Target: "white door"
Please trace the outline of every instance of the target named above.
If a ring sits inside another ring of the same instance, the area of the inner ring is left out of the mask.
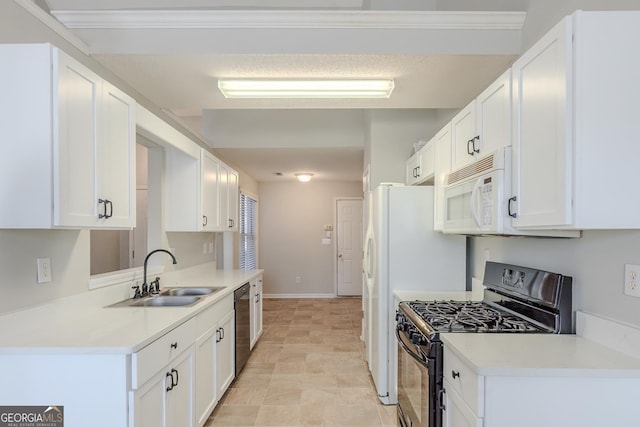
[[[362,256],[363,234],[362,217],[363,219],[363,204],[362,199],[344,199],[342,200],[337,200],[336,206],[337,212],[337,218],[336,243],[337,255],[336,259],[337,265],[337,294],[340,296],[349,296],[362,295]]]

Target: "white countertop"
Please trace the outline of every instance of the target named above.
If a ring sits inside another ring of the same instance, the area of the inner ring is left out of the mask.
[[[0,354],[50,354],[54,353],[69,354],[129,354],[137,351],[226,296],[240,286],[261,274],[263,270],[217,270],[208,265],[168,274],[161,279],[161,287],[176,286],[225,286],[221,290],[190,307],[105,307],[121,300],[130,292],[129,285],[116,285],[110,289],[101,289],[62,299],[40,306],[0,316]]]
[[[580,377],[607,377],[640,378],[640,359],[634,358],[585,338],[575,335],[539,334],[444,333],[440,335],[446,349],[450,350],[473,368],[478,375],[491,376]]]

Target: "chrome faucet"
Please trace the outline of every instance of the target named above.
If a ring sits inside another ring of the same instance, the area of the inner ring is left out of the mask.
[[[144,261],[144,274],[142,287],[141,292],[142,296],[146,296],[150,293],[155,294],[159,292],[159,277],[151,283],[151,289],[147,281],[147,263],[151,255],[158,252],[162,252],[166,253],[171,256],[174,265],[178,263],[175,257],[170,251],[163,249],[157,249],[148,253]],[[155,283],[155,289],[153,288]]]

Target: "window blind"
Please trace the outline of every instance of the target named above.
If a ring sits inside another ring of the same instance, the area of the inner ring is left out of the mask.
[[[240,269],[253,269],[257,268],[257,252],[256,248],[257,236],[257,201],[244,193],[240,193],[240,212],[239,235],[239,265]]]

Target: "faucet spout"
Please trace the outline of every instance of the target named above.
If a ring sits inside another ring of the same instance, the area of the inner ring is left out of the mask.
[[[163,249],[157,249],[148,253],[144,261],[143,268],[144,272],[142,288],[142,294],[145,295],[149,293],[149,286],[147,282],[147,264],[150,257],[154,254],[158,252],[163,252],[171,256],[173,265],[178,263],[174,255],[170,251]]]

